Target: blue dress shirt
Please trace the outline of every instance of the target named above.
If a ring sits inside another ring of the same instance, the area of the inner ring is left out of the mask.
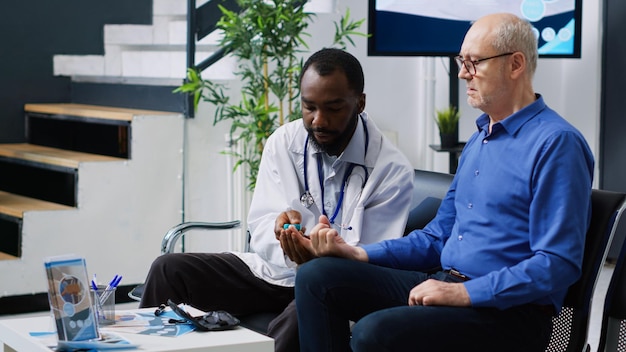
[[[440,266],[444,269],[453,268],[472,279],[464,283],[474,307],[496,307],[502,309],[527,303],[552,304],[559,310],[569,286],[577,280],[581,272],[585,236],[591,213],[590,198],[594,164],[593,156],[583,136],[571,125],[545,104],[542,96],[538,95],[536,101],[493,126],[489,134],[489,118],[485,113],[476,120],[478,131],[472,135],[462,153],[457,173],[434,219],[422,230],[416,230],[403,238],[364,246],[371,263],[404,269],[421,270]]]

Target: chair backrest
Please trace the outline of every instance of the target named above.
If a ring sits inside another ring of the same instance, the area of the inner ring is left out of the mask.
[[[626,239],[622,244],[608,288],[606,293],[598,351],[626,351]],[[616,227],[619,220],[619,214],[616,220]]]
[[[591,221],[586,236],[581,278],[569,288],[565,298],[563,308],[557,317],[553,317],[553,330],[549,345],[546,351],[552,352],[567,351],[584,351],[589,349],[587,342],[592,297],[599,274],[607,255],[610,241],[615,231],[617,220],[623,209],[626,194],[594,189],[591,196],[592,208]]]
[[[450,174],[419,170],[415,170],[414,175],[414,187],[411,206],[404,234],[405,235],[415,229],[421,229],[434,218],[441,202],[445,196],[453,179],[454,175]]]

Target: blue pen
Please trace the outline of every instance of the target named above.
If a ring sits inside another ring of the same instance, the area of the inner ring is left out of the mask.
[[[110,282],[106,288],[106,290],[108,290],[112,288],[118,277],[117,273]]]
[[[98,293],[97,294],[98,288],[96,278],[96,274],[94,274],[91,283],[92,288],[95,293],[94,297],[95,297],[96,302],[97,306],[96,313],[98,317],[99,320],[104,313],[103,312],[102,302],[99,298]]]
[[[93,290],[96,291],[98,290],[97,285],[97,278],[95,272],[93,275],[93,279],[91,281],[91,285]]]
[[[122,276],[116,275],[115,276],[106,288],[104,293],[100,296],[100,304],[103,305],[108,299],[113,292],[113,289],[117,287],[119,284],[122,278]]]
[[[112,288],[116,288],[119,284],[122,279],[122,278],[121,274],[120,277],[119,275],[113,284]]]

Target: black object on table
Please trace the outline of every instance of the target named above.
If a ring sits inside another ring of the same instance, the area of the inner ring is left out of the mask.
[[[430,148],[437,152],[445,152],[449,153],[449,174],[455,174],[457,169],[459,157],[462,151],[465,146],[466,142],[460,142],[455,146],[447,148],[442,148],[441,145],[433,144],[428,145]]]

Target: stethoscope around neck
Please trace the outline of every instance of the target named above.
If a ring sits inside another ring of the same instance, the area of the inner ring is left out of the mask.
[[[361,189],[363,188],[368,179],[369,175],[367,168],[363,165],[352,163],[350,163],[343,177],[340,196],[332,216],[328,218],[330,223],[334,224],[342,205],[347,182],[352,173],[355,166],[359,166],[365,171],[365,178],[362,184]],[[308,176],[307,173],[308,168],[307,155],[309,140],[309,135],[307,135],[304,146],[304,180],[305,192],[300,196],[300,201],[303,206],[307,208],[314,204],[314,199],[309,190]],[[321,206],[323,215],[328,217],[324,205],[324,175],[322,157],[319,153],[316,155],[317,163],[318,175],[321,191],[321,196],[322,202]],[[369,135],[367,127],[362,116],[360,116],[362,123],[365,136],[364,160],[366,156],[369,143]],[[351,227],[344,228],[351,231],[352,227]]]

